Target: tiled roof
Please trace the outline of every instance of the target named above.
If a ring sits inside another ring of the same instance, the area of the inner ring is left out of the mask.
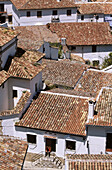
[[[101,95],[100,96],[95,108],[95,111],[99,112],[97,114],[97,116],[95,115],[94,119],[88,121],[90,122],[88,124],[92,125],[105,126],[112,126],[112,89],[104,88]]]
[[[23,56],[19,58],[15,57],[14,60],[13,58],[11,64],[9,68],[8,73],[9,73],[11,77],[17,77],[21,78],[30,79],[34,78],[38,73],[42,71],[43,67],[44,66],[40,65],[35,66],[30,62],[23,57],[25,56]]]
[[[112,14],[112,4],[108,3],[104,3],[100,5],[102,6],[104,10],[104,14]],[[111,2],[112,2],[112,1],[111,0]]]
[[[44,41],[54,43],[59,42],[59,40],[58,36],[54,33],[53,33],[44,25],[40,25],[38,26],[28,26],[24,27],[26,26],[15,27],[15,29],[18,33],[20,32],[19,36],[18,37],[18,47],[19,47],[26,50],[38,50],[44,42]]]
[[[27,101],[31,94],[27,91],[23,93],[17,104],[14,108],[13,110],[8,110],[0,112],[0,116],[4,116],[17,114],[21,113],[21,112],[23,109]]]
[[[45,80],[52,84],[62,85],[63,86],[74,87],[77,82],[83,73],[88,67],[89,66],[81,63],[74,62],[69,60],[65,60],[57,61],[47,60],[43,59],[43,63],[47,65],[43,71],[42,74],[44,82]]]
[[[11,29],[7,28],[0,27],[0,46],[2,46],[9,42],[10,41],[15,37],[17,36],[17,32]]]
[[[70,59],[74,61],[78,61],[84,63],[85,65],[85,60],[80,56],[76,55],[73,53],[71,53],[71,58]]]
[[[103,15],[104,11],[101,5],[97,3],[86,3],[84,4],[80,4],[78,8],[78,10],[80,13],[81,14],[101,14],[102,13]]]
[[[0,70],[0,86],[10,77],[10,73],[9,75],[6,71],[2,70],[1,72]]]
[[[21,120],[15,125],[29,128],[33,128],[38,129],[52,131],[56,132],[73,134],[80,135],[85,135],[85,123],[87,119],[88,111],[88,100],[86,99],[71,97],[60,95],[45,93],[40,93],[40,94],[36,100],[33,100],[33,101]]]
[[[62,8],[75,7],[77,6],[73,0],[62,0],[58,2],[57,0],[40,0],[42,1],[36,0],[31,0],[27,1],[29,0],[24,0],[23,2],[19,0],[20,1],[12,0],[11,0],[13,4],[14,4],[17,9],[47,9]]]
[[[82,92],[91,93],[91,98],[92,96],[95,97],[99,94],[99,90],[100,91],[102,87],[108,86],[112,86],[112,75],[111,73],[107,73],[100,71],[95,71],[91,69],[92,70],[89,70],[86,72],[85,73],[76,86],[74,90]],[[94,94],[95,96],[92,95]]]
[[[92,155],[88,154],[89,155],[85,154],[79,155],[77,154],[75,154],[71,156],[69,154],[67,158],[71,160],[68,161],[68,169],[71,170],[75,169],[80,170],[78,169],[85,170],[97,170],[95,169],[99,170],[102,169],[107,170],[111,170],[112,168],[112,155],[105,155],[97,154],[99,155],[95,154],[96,155],[90,154]]]
[[[78,23],[52,23],[47,25],[49,29],[57,34],[59,38],[66,38],[66,44],[69,45],[101,45],[112,44],[112,36],[110,28],[109,23],[105,22],[88,22],[84,23],[80,22]]]
[[[7,170],[5,169],[9,170],[9,169],[11,170],[16,169],[21,170],[22,166],[23,165],[25,156],[27,149],[28,146],[26,142],[12,137],[4,136],[0,136],[0,169],[3,170]]]

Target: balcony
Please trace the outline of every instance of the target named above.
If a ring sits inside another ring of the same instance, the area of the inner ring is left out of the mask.
[[[51,22],[60,22],[59,16],[57,15],[51,17]]]

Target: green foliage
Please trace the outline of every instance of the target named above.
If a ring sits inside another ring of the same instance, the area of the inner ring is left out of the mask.
[[[111,65],[112,65],[112,53],[109,53],[109,57],[105,57],[105,59],[102,65],[102,69],[107,67]]]

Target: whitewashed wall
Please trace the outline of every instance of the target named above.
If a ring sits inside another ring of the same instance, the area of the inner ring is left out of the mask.
[[[84,16],[84,20],[81,20],[81,15],[79,13],[77,16],[77,22],[104,22],[104,14],[97,14],[98,17],[99,15],[99,19],[97,21],[96,19],[94,15],[95,14],[85,14]]]
[[[4,84],[4,89],[3,86],[0,86],[0,112],[4,110],[8,110],[9,103],[8,96],[8,82],[7,80]]]
[[[17,44],[17,38],[15,38],[13,39],[4,45],[1,50],[2,50],[1,57],[2,64],[1,65],[3,69],[5,65],[9,56],[14,56],[16,52]]]
[[[47,9],[45,10],[41,10],[42,12],[42,16],[41,18],[37,18],[37,11],[41,11],[39,10],[21,10],[19,12],[20,19],[19,23],[20,21],[20,26],[35,25],[44,25],[48,23],[51,23],[52,13],[53,9]],[[58,14],[57,16],[59,16],[60,22],[76,22],[77,15],[76,14],[76,8],[69,8],[73,11],[72,12],[71,16],[67,16],[67,14],[66,13],[68,8],[66,9],[56,9]],[[26,16],[27,12],[28,11],[30,11],[31,15],[32,16],[28,17]],[[16,11],[15,12],[16,14]]]
[[[87,141],[88,139],[89,143],[90,154],[100,154],[102,152],[104,155],[106,152],[106,134],[108,133],[112,133],[112,127],[100,127],[92,126],[88,126],[88,136]]]
[[[108,56],[109,53],[112,52],[112,45],[102,45],[102,46],[100,45],[96,47],[96,51],[98,52],[92,52],[92,46],[76,46],[76,50],[72,51],[72,53],[75,53],[73,54],[78,55],[82,57],[86,60],[90,60],[92,62],[95,60],[99,60],[99,63],[102,64],[102,61],[103,63],[105,57]]]

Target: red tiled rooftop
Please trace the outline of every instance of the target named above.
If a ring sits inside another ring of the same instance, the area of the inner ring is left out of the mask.
[[[16,126],[39,129],[43,130],[47,130],[56,132],[73,134],[78,135],[85,135],[85,122],[87,121],[88,109],[88,100],[86,99],[71,97],[69,97],[61,95],[44,93],[40,93],[40,94],[36,100],[33,100],[33,101],[21,120],[20,120]]]
[[[66,38],[66,44],[69,45],[101,45],[112,44],[112,36],[110,28],[109,23],[105,22],[87,22],[85,23],[81,22],[79,22],[74,23],[52,23],[47,25],[50,30],[54,33],[55,32],[61,40],[61,38]]]
[[[27,142],[17,139],[13,137],[4,136],[0,136],[0,168],[1,170],[18,169],[18,170],[21,169],[24,162],[25,155],[27,151],[28,146],[27,143]]]
[[[48,82],[52,84],[55,84],[65,86],[71,87],[73,88],[83,73],[89,66],[81,63],[74,62],[69,60],[55,61],[43,59],[43,63],[47,65],[46,66],[42,73],[43,79],[43,80]]]

